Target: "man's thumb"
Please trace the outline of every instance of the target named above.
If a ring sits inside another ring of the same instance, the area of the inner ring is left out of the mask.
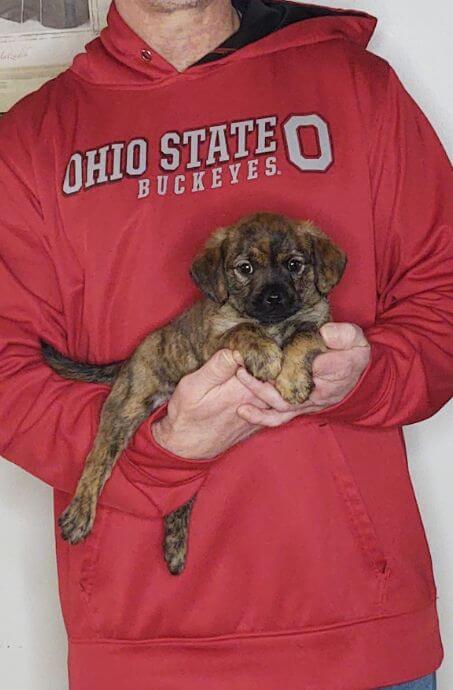
[[[199,370],[199,374],[202,375],[209,387],[213,387],[226,382],[235,375],[239,367],[239,363],[235,359],[231,350],[227,349],[221,349],[214,354]]]
[[[368,342],[361,328],[355,324],[349,323],[334,323],[330,322],[322,326],[320,330],[323,339],[328,348],[336,350],[347,350],[354,347],[367,346]]]

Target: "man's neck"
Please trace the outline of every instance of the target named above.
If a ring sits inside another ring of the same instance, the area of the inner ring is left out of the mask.
[[[114,0],[118,11],[127,24],[153,49],[163,57],[179,71],[182,71],[222,43],[239,28],[240,20],[230,0],[201,0],[192,6],[188,3],[185,7],[178,7],[174,9],[162,9],[145,0]]]

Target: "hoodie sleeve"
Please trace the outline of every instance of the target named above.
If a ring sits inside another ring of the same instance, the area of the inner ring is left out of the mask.
[[[22,165],[26,159],[21,143],[14,143],[15,158],[11,154],[11,137],[6,141],[5,134],[13,128],[1,127],[0,133],[0,455],[57,489],[72,495],[83,468],[84,461],[96,434],[102,405],[110,390],[107,386],[68,381],[61,378],[48,367],[41,357],[40,339],[48,341],[63,352],[68,352],[66,320],[58,274],[46,239],[42,212],[39,201],[31,185],[31,166]],[[149,418],[141,425],[128,449],[119,460],[101,495],[102,502],[120,510],[147,517],[170,512],[189,499],[204,482],[211,461],[191,461],[168,453],[153,441]],[[154,412],[154,419],[165,412],[163,406]]]
[[[370,160],[370,173],[375,232],[376,264],[378,299],[375,323],[363,330],[371,346],[371,360],[356,386],[343,401],[319,414],[327,419],[365,426],[386,427],[405,425],[425,419],[437,412],[451,397],[453,389],[453,176],[451,164],[435,132],[418,106],[407,92],[390,67],[386,101],[377,124],[375,141]]]

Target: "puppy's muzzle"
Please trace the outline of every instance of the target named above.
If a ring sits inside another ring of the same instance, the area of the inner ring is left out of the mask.
[[[262,323],[276,323],[287,318],[296,312],[298,308],[294,296],[290,294],[286,286],[278,283],[273,283],[265,286],[260,293],[256,296],[251,305],[250,314]]]

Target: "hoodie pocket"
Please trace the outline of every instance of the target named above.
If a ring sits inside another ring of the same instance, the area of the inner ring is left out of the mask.
[[[78,591],[80,612],[85,611],[85,630],[99,638],[142,639],[153,638],[168,625],[169,613],[176,600],[181,589],[185,590],[185,570],[179,577],[170,573],[164,558],[163,542],[164,532],[164,516],[158,515],[154,518],[140,518],[99,504],[97,512],[95,528],[84,544],[84,552],[80,552],[79,567],[73,570],[74,578],[71,586]],[[192,565],[193,557],[191,546],[193,526],[193,512],[190,516],[187,565]],[[179,615],[171,614],[171,624],[177,623]],[[72,550],[71,559],[76,555]]]
[[[94,538],[87,539],[80,571],[81,603],[87,613],[87,626],[98,637],[135,640],[159,638],[199,638],[227,635],[261,635],[319,629],[375,618],[387,611],[386,596],[390,571],[387,558],[357,482],[331,426],[299,425],[295,423],[285,429],[285,452],[281,452],[281,434],[276,430],[269,430],[236,447],[226,462],[211,468],[207,484],[197,497],[191,517],[188,564],[181,577],[170,575],[162,558],[162,519],[146,520],[100,506]]]
[[[331,436],[331,452],[327,452],[331,472],[340,497],[343,502],[347,518],[364,558],[370,569],[380,575],[388,570],[387,559],[380,544],[373,524],[369,515],[357,484],[331,426],[327,423],[323,429]]]
[[[385,600],[390,569],[387,558],[380,543],[374,526],[367,509],[362,495],[345,456],[338,441],[331,425],[327,423],[320,425],[324,432],[329,435],[330,441],[326,457],[335,486],[344,508],[345,516],[349,524],[352,533],[360,550],[365,563],[373,574],[380,580],[381,584],[378,590],[378,605],[383,605]]]

